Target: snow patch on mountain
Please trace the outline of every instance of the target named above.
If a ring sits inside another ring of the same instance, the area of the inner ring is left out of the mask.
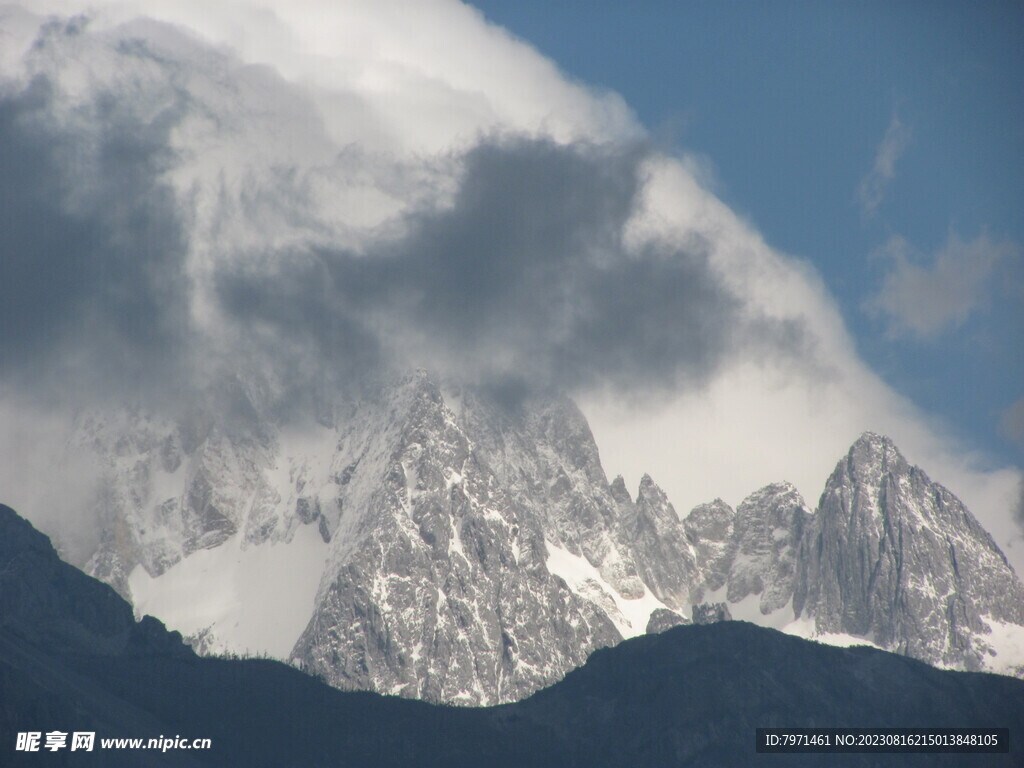
[[[573,554],[549,541],[545,541],[548,552],[546,563],[549,572],[565,581],[572,590],[581,596],[599,605],[607,614],[624,638],[634,637],[644,633],[652,613],[659,609],[670,610],[647,589],[641,598],[628,599],[619,594],[602,576],[600,572],[583,557]]]
[[[280,542],[244,547],[243,537],[237,535],[219,547],[198,551],[180,561],[156,577],[149,575],[141,563],[133,569],[128,579],[137,616],[154,615],[186,636],[203,636],[206,651],[216,653],[230,652],[245,655],[263,654],[276,658],[286,658],[309,620],[329,549],[313,526],[301,526],[289,543]]]
[[[1024,676],[1024,626],[1003,622],[988,616],[981,616],[990,633],[982,636],[978,640],[979,644],[988,645],[988,654],[985,658],[985,666],[988,671],[1007,675]]]

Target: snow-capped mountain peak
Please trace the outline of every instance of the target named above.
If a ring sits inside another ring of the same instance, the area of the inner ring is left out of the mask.
[[[105,533],[87,567],[135,600],[136,611],[156,614],[206,652],[267,653],[316,673],[334,685],[467,705],[516,700],[562,677],[596,648],[690,620],[742,619],[833,642],[870,643],[946,666],[1012,671],[1024,663],[1024,589],[989,536],[954,495],[907,462],[888,437],[864,433],[836,466],[813,513],[792,484],[777,482],[753,492],[734,509],[719,498],[681,518],[655,480],[645,474],[632,495],[621,476],[608,483],[587,420],[567,397],[527,397],[514,405],[484,390],[438,383],[424,370],[387,382],[370,395],[331,403],[326,417],[300,424],[273,418],[240,389],[246,418],[225,423],[212,407],[177,421],[155,419],[135,411],[82,418],[75,448],[90,451],[104,471],[96,503]]]

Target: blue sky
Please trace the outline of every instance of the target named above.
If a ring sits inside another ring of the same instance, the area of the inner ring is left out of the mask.
[[[698,154],[710,168],[716,193],[762,232],[770,245],[814,263],[832,291],[865,359],[892,385],[969,442],[991,452],[995,461],[1020,463],[1024,448],[1007,411],[1024,397],[1024,216],[1024,7],[1021,3],[877,2],[857,3],[763,2],[559,2],[481,0],[474,3],[490,19],[549,55],[570,77],[620,93],[658,140],[678,151]],[[881,293],[889,276],[889,304]]]

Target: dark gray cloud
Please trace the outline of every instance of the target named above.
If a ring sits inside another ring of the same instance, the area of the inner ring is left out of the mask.
[[[154,386],[178,366],[172,360],[180,349],[186,311],[183,273],[184,241],[172,194],[158,179],[170,160],[167,135],[176,118],[173,109],[164,111],[142,125],[109,94],[97,94],[88,108],[92,115],[87,131],[76,133],[60,128],[53,118],[53,93],[48,80],[39,76],[28,88],[0,100],[0,284],[4,287],[0,309],[0,372],[5,382],[29,387],[42,394],[58,382],[65,395],[72,390],[118,394],[122,386]]]
[[[755,338],[765,349],[792,349],[804,342],[800,328],[753,318],[711,268],[702,243],[676,249],[650,247],[639,253],[624,248],[623,230],[637,203],[644,149],[557,145],[547,140],[495,139],[483,142],[464,156],[461,183],[450,206],[410,214],[398,233],[360,254],[325,250],[285,257],[288,267],[273,274],[222,272],[218,285],[222,302],[236,318],[253,327],[272,328],[274,337],[286,347],[313,350],[338,371],[359,372],[380,363],[417,364],[508,391],[521,391],[525,385],[577,390],[608,383],[627,389],[658,389],[703,383],[727,357]]]
[[[196,389],[215,389],[228,411],[243,413],[251,406],[287,411],[329,401],[336,390],[372,382],[387,371],[420,366],[507,394],[508,400],[535,387],[574,391],[608,385],[643,397],[703,383],[733,354],[786,354],[805,358],[808,335],[799,324],[774,322],[759,316],[727,288],[710,264],[706,242],[631,248],[623,241],[626,224],[638,206],[648,149],[642,146],[561,145],[549,140],[491,136],[456,159],[460,170],[454,194],[433,205],[415,204],[357,252],[323,245],[277,249],[267,228],[310,233],[322,244],[332,225],[317,220],[308,168],[247,158],[240,188],[222,202],[180,200],[163,180],[181,161],[171,144],[176,130],[193,118],[217,122],[211,105],[187,90],[203,64],[175,62],[134,38],[118,47],[119,68],[142,66],[149,74],[142,85],[98,90],[71,111],[42,76],[26,89],[0,99],[1,278],[6,297],[0,309],[0,368],[4,381],[45,394],[187,400]],[[195,220],[207,220],[201,240],[213,259],[215,308],[196,326],[189,307],[205,271],[186,271]],[[305,104],[274,73],[250,72],[262,97],[283,100],[282,120]],[[232,62],[221,56],[205,89],[231,83]],[[230,235],[251,225],[269,244],[255,249]],[[244,111],[217,137],[246,141]],[[346,173],[343,150],[314,174]],[[48,29],[48,46],[85,31]],[[386,185],[402,182],[385,161]],[[366,157],[357,173],[373,173],[373,158]]]
[[[451,210],[417,216],[404,240],[382,255],[387,274],[363,275],[355,284],[362,295],[382,289],[399,311],[408,314],[416,343],[445,356],[461,370],[572,387],[588,386],[602,379],[662,381],[680,372],[700,376],[717,361],[737,306],[712,276],[702,252],[626,254],[621,241],[624,227],[636,204],[642,153],[582,146],[566,148],[549,142],[520,140],[484,144],[467,155],[462,185]]]

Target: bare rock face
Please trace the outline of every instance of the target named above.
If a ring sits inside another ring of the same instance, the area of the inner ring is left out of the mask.
[[[616,535],[615,525],[619,510],[600,462],[596,444],[586,420],[572,401],[563,397],[528,400],[510,406],[473,390],[464,390],[458,402],[459,416],[482,461],[488,464],[514,500],[537,519],[549,541],[573,555],[583,557],[599,571],[600,577],[625,599],[642,598],[646,588],[624,544]]]
[[[796,488],[787,483],[777,483],[765,487],[748,496],[737,508],[734,529],[734,557],[729,570],[727,597],[729,602],[738,602],[750,595],[759,595],[759,609],[762,614],[769,614],[784,607],[792,599],[803,532],[810,513]]]
[[[720,498],[710,503],[699,505],[692,510],[684,522],[686,532],[697,553],[697,561],[700,565],[703,590],[715,591],[723,587],[728,581],[730,568],[734,558],[736,544],[734,536],[735,511]],[[699,593],[695,598],[700,599]]]
[[[627,550],[641,577],[658,599],[677,612],[688,605],[693,586],[699,579],[696,550],[687,535],[685,527],[665,494],[648,475],[643,475],[635,504],[621,494],[625,487],[620,478],[616,480],[622,491],[616,491],[620,511],[617,526],[618,539],[625,542]]]
[[[703,582],[694,595],[695,600],[704,600],[713,594],[715,599],[735,604],[750,598],[757,601],[757,612],[745,617],[757,621],[757,615],[768,615],[786,606],[792,598],[803,531],[810,513],[796,488],[787,483],[777,483],[765,487],[748,496],[735,511],[721,500],[696,507],[684,522],[700,556]]]
[[[475,451],[529,518],[537,520],[550,550],[582,560],[569,572],[561,572],[566,562],[549,560],[557,575],[565,577],[572,587],[612,618],[623,637],[643,633],[652,609],[688,609],[690,593],[698,579],[696,554],[675,511],[663,492],[648,475],[642,479],[634,502],[620,477],[608,484],[591,431],[583,415],[569,399],[562,397],[528,399],[511,408],[470,389],[452,398],[459,422],[472,438]],[[646,606],[642,612],[629,607],[639,601]],[[579,573],[578,566],[594,569],[590,575]]]
[[[989,642],[993,624],[1024,626],[1024,588],[991,537],[962,503],[945,488],[931,481],[921,468],[910,466],[888,438],[867,432],[855,443],[828,480],[817,511],[808,524],[801,547],[800,573],[794,598],[795,614],[813,617],[819,631],[847,633],[871,639],[875,644],[928,662],[969,669],[984,669],[993,650]]]

